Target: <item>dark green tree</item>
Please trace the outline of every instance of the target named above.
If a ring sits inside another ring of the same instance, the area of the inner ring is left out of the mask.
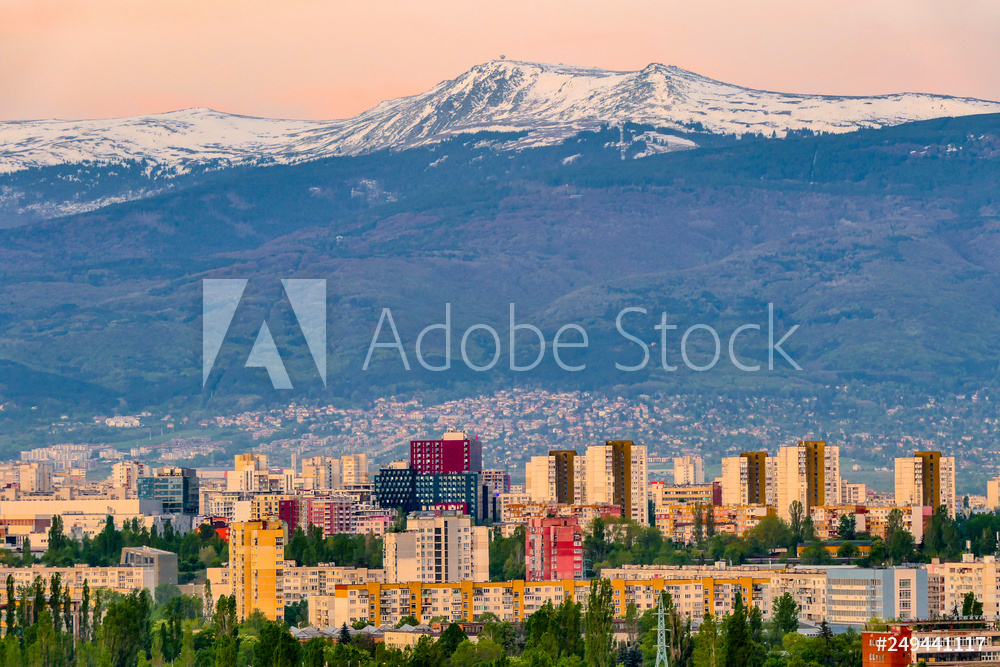
[[[772,606],[772,623],[775,631],[775,635],[772,643],[776,644],[780,644],[782,637],[787,633],[797,632],[799,623],[799,607],[791,594],[787,592],[774,600]]]
[[[6,630],[7,634],[12,636],[17,633],[16,612],[16,598],[14,581],[13,576],[9,574],[6,580]]]
[[[467,639],[467,635],[457,623],[451,623],[440,636],[438,643],[439,647],[444,658],[450,658],[457,648],[459,644]]]
[[[753,648],[750,633],[747,622],[747,615],[741,593],[738,589],[735,594],[733,613],[726,617],[723,623],[724,647],[722,667],[745,667],[748,663],[747,657],[751,655]]]
[[[51,611],[54,632],[58,635],[62,630],[61,616],[62,606],[62,602],[61,598],[62,592],[61,575],[57,572],[51,576],[50,583],[50,590],[49,607]]]
[[[79,616],[79,635],[81,641],[89,641],[90,637],[89,633],[90,597],[90,592],[88,580],[84,579],[81,595],[81,602]]]
[[[976,596],[973,592],[969,591],[964,595],[962,610],[962,616],[966,618],[981,618],[983,614],[984,604],[978,600]]]
[[[613,626],[614,612],[612,585],[608,579],[601,578],[591,580],[587,610],[584,616],[584,659],[588,667],[612,667],[615,663]]]
[[[840,516],[838,522],[838,538],[842,540],[854,540],[856,537],[856,514],[846,514]]]

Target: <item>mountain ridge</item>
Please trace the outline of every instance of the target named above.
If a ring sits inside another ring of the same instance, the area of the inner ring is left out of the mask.
[[[843,96],[769,92],[721,82],[678,67],[653,63],[636,72],[494,59],[420,93],[383,102],[353,118],[323,121],[258,118],[199,107],[142,116],[110,119],[14,121],[0,123],[0,174],[33,168],[67,164],[147,162],[149,170],[174,174],[239,165],[286,164],[328,157],[363,154],[387,149],[395,151],[436,143],[453,136],[488,131],[525,133],[525,137],[503,144],[504,149],[557,144],[583,131],[595,130],[604,125],[644,124],[681,132],[695,128],[717,134],[783,134],[796,131],[836,133],[932,118],[1000,112],[1000,102],[922,93],[898,93],[874,96]],[[650,152],[663,152],[689,147],[667,142]]]

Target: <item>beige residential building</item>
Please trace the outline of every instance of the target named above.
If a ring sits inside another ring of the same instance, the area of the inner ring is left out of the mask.
[[[285,561],[282,570],[282,588],[286,605],[319,595],[332,595],[337,586],[356,585],[384,582],[384,570],[341,566],[330,564],[320,564],[316,566],[295,566],[293,561]],[[230,567],[207,568],[207,576],[214,599],[232,594],[232,588],[230,578]]]
[[[631,441],[608,441],[603,445],[589,446],[586,455],[585,471],[586,504],[612,504],[622,507],[622,516],[633,520],[643,525],[649,525],[647,500],[648,496],[647,451],[645,445],[636,445]]]
[[[721,477],[722,493],[722,505],[737,505],[768,504],[768,492],[774,481],[768,478],[768,463],[771,459],[766,452],[745,452],[736,457],[723,457],[722,462],[722,473]]]
[[[569,580],[540,582],[511,581],[490,583],[469,580],[452,583],[433,584],[417,582],[357,585],[337,588],[332,595],[309,598],[310,623],[316,627],[337,627],[363,619],[377,625],[392,624],[409,615],[424,623],[437,615],[453,621],[476,619],[491,612],[503,621],[522,622],[548,601],[557,607],[565,600],[578,602],[586,609],[590,582]],[[766,615],[771,607],[763,603],[767,598],[768,573],[747,572],[737,576],[723,572],[672,578],[661,576],[627,579],[610,576],[615,614],[619,618],[624,616],[630,603],[635,603],[640,614],[656,606],[661,590],[668,590],[681,611],[696,620],[709,611],[721,615],[731,612],[737,589],[748,603],[760,606]]]
[[[859,520],[857,526],[858,531],[868,531],[872,536],[876,536],[886,539],[888,531],[890,514],[895,510],[900,511],[903,528],[911,534],[918,545],[922,541],[925,523],[930,519],[930,508],[918,505],[904,505],[898,506],[890,505],[866,507],[864,514],[858,516]]]
[[[963,606],[965,595],[971,591],[983,605],[983,615],[988,619],[996,618],[1000,612],[1000,577],[998,577],[998,564],[994,556],[985,556],[979,559],[974,558],[972,554],[963,554],[962,563],[933,563],[926,566],[931,577],[937,579],[939,595],[935,597],[935,607],[930,610],[932,614],[941,617],[949,615],[957,608],[960,612]]]
[[[48,463],[35,462],[31,463],[24,463],[19,466],[19,480],[20,490],[26,494],[48,494],[53,492],[53,466]]]
[[[909,619],[926,618],[928,614],[928,573],[924,568],[897,567],[870,569],[839,565],[822,567],[795,567],[772,574],[770,590],[772,601],[789,592],[799,606],[799,619],[816,624],[824,620],[829,623],[862,626],[871,619]]]
[[[865,505],[867,502],[867,486],[862,483],[850,483],[842,479],[841,484],[841,504],[846,505]]]
[[[323,456],[316,456],[302,459],[302,488],[309,490],[328,490],[342,488],[342,471],[341,460],[335,457]]]
[[[455,513],[443,513],[439,516],[412,514],[407,518],[407,531],[402,533],[389,533],[385,535],[383,549],[383,564],[386,582],[413,582],[448,583],[466,580],[485,580],[489,578],[489,529],[484,526],[474,526],[471,517]]]
[[[269,491],[269,474],[266,455],[253,453],[235,454],[234,461],[234,470],[227,472],[227,491]]]
[[[144,588],[153,593],[158,585],[156,568],[133,565],[127,565],[104,567],[92,567],[84,565],[78,565],[71,567],[50,567],[37,564],[27,567],[12,567],[0,564],[0,582],[5,582],[8,575],[12,575],[16,591],[30,586],[39,575],[45,583],[47,595],[50,588],[50,580],[58,572],[63,586],[69,585],[72,595],[78,598],[85,579],[91,592],[97,588],[106,588],[122,594],[127,594],[135,590]],[[0,584],[0,597],[5,598],[5,587]]]
[[[259,609],[269,620],[282,620],[284,611],[283,575],[284,557],[284,529],[282,521],[274,520],[231,523],[229,536],[230,552],[230,582],[236,598],[238,619],[243,620],[255,609]]]
[[[680,504],[722,504],[722,496],[721,485],[716,481],[705,484],[679,486],[673,485],[668,485],[661,481],[655,481],[650,483],[649,495],[654,504],[654,511],[659,512],[662,507]]]
[[[684,485],[705,484],[704,463],[702,456],[690,455],[686,455],[682,457],[675,457],[673,460],[673,472],[674,484],[679,486]]]
[[[928,506],[934,509],[943,504],[947,507],[950,516],[954,518],[956,510],[955,471],[955,457],[944,457],[937,451],[915,452],[913,457],[901,457],[895,459],[895,503],[901,505],[917,505]]]
[[[550,455],[541,455],[539,456],[532,456],[525,466],[525,493],[529,500],[546,503],[555,502],[556,494],[555,471],[555,457]]]
[[[987,482],[987,498],[986,509],[992,511],[1000,508],[1000,476],[999,476]]]
[[[369,484],[369,479],[367,454],[354,454],[341,457],[341,461],[343,481],[344,485],[352,485]]]
[[[153,472],[151,468],[145,464],[134,460],[117,462],[113,467],[111,478],[115,488],[122,488],[127,489],[133,492],[137,491],[137,480],[141,477],[152,476]]]
[[[804,515],[808,515],[813,507],[840,504],[841,480],[838,446],[829,445],[824,441],[801,441],[795,446],[780,447],[777,458],[776,483],[776,498],[778,515],[786,521],[790,520],[790,505],[797,500],[802,506]]]
[[[547,455],[532,457],[526,465],[526,478],[525,491],[530,500],[538,502],[571,504],[584,503],[587,496],[585,458],[572,450],[552,450]]]

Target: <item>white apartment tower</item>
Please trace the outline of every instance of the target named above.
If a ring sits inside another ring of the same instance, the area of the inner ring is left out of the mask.
[[[448,513],[437,516],[431,515],[410,515],[407,520],[407,531],[402,533],[387,533],[384,538],[383,563],[387,583],[409,582],[452,583],[463,581],[489,581],[489,536],[487,527],[473,525],[471,517]]]

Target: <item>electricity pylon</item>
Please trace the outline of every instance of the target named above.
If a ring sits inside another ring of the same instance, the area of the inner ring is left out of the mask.
[[[665,612],[663,604],[663,597],[661,593],[659,600],[657,612],[657,633],[656,650],[657,648],[655,667],[669,667],[669,663],[666,651],[666,637],[664,616]]]

